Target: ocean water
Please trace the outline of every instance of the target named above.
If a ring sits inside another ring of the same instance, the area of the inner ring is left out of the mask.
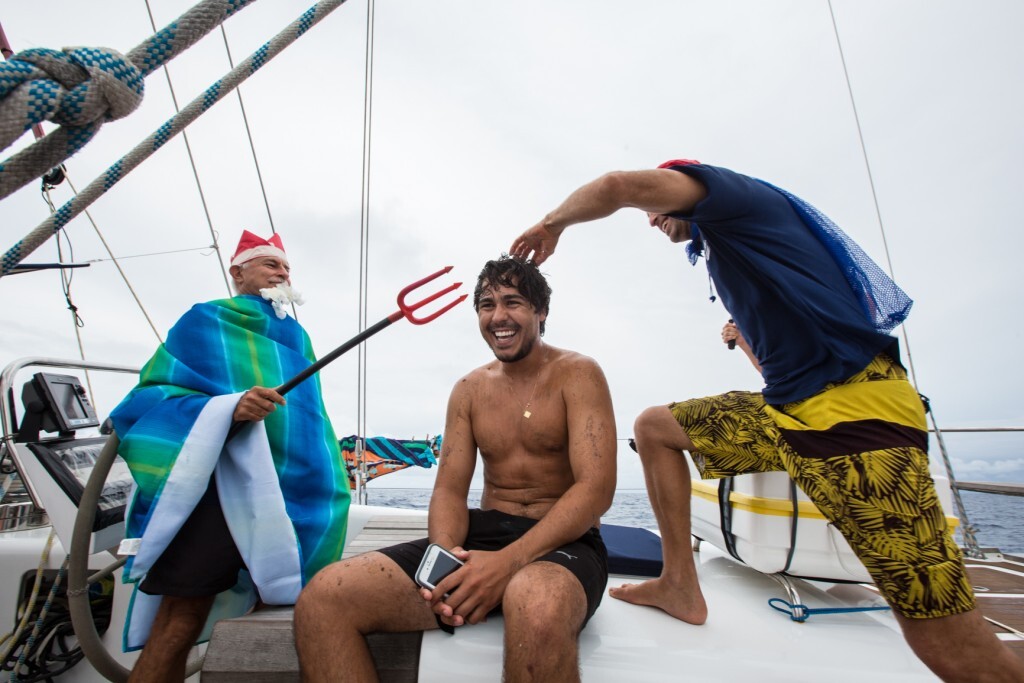
[[[969,521],[976,528],[975,535],[980,546],[997,548],[1003,552],[1019,554],[1024,553],[1024,497],[964,491],[961,495]],[[648,528],[657,528],[645,490],[628,489],[616,491],[611,509],[601,519],[607,523]],[[417,509],[428,509],[431,489],[395,488],[378,488],[370,484],[368,502],[375,505],[406,507]],[[469,492],[469,506],[478,506],[481,493],[478,489]]]

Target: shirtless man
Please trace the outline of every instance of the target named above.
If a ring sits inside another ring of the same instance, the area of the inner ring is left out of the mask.
[[[449,400],[440,464],[429,509],[428,538],[361,555],[326,567],[306,586],[295,608],[296,641],[303,681],[336,681],[341,671],[349,681],[376,681],[376,672],[364,637],[367,633],[414,631],[477,624],[498,608],[504,616],[504,676],[506,681],[579,681],[577,636],[599,604],[607,579],[607,556],[597,525],[612,501],[616,478],[616,434],[609,390],[601,368],[590,358],[542,342],[551,290],[535,265],[504,257],[484,264],[473,296],[481,333],[497,358],[457,381]],[[439,583],[433,592],[417,588],[412,578],[429,541],[452,550],[466,564]],[[484,486],[480,509],[469,510],[466,499],[479,452],[484,466]]]

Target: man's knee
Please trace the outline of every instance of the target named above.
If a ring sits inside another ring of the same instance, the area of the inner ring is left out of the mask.
[[[344,604],[355,604],[359,595],[354,595],[356,588],[352,579],[352,568],[348,560],[334,563],[320,570],[301,591],[294,609],[294,618],[297,626],[308,619],[314,622],[318,621],[322,613],[332,611],[335,605]]]
[[[319,628],[327,620],[335,620],[342,615],[345,627],[351,627],[364,635],[375,631],[420,630],[437,626],[429,606],[420,596],[414,583],[395,562],[383,554],[373,552],[329,565],[317,573],[300,594],[295,609],[296,630]]]
[[[634,433],[639,437],[641,434],[646,435],[656,431],[657,425],[661,423],[664,418],[664,412],[669,410],[666,406],[652,406],[642,411],[636,418],[634,422]]]
[[[634,421],[634,432],[638,448],[641,453],[647,448],[666,447],[681,451],[691,449],[692,445],[683,429],[676,420],[668,406],[664,405],[648,407]]]
[[[536,562],[519,571],[510,581],[503,596],[502,609],[507,626],[517,627],[533,638],[543,641],[562,633],[577,634],[586,616],[587,602],[584,590],[578,579],[565,568],[551,562]]]

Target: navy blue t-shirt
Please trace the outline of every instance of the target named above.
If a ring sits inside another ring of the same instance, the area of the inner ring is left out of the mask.
[[[759,360],[766,386],[763,392],[766,402],[777,405],[810,397],[831,382],[841,381],[864,369],[873,357],[896,341],[888,335],[877,332],[864,313],[838,265],[782,194],[754,179],[723,168],[705,165],[671,167],[700,181],[708,189],[708,196],[696,205],[691,215],[672,214],[696,223],[703,238],[708,270],[723,302]]]

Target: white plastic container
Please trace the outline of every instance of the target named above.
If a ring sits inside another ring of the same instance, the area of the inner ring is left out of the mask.
[[[734,549],[744,563],[761,572],[770,574],[784,572],[789,575],[840,581],[871,582],[871,578],[839,531],[830,524],[801,490],[796,489],[798,511],[795,548],[790,559],[793,509],[789,476],[784,472],[742,474],[734,478],[730,499],[731,528]],[[728,552],[728,544],[722,530],[722,517],[719,502],[719,480],[701,481],[690,465],[694,488],[691,499],[692,535]],[[939,498],[951,527],[955,528],[958,520],[951,516],[951,494],[948,480],[945,476],[933,475]]]

